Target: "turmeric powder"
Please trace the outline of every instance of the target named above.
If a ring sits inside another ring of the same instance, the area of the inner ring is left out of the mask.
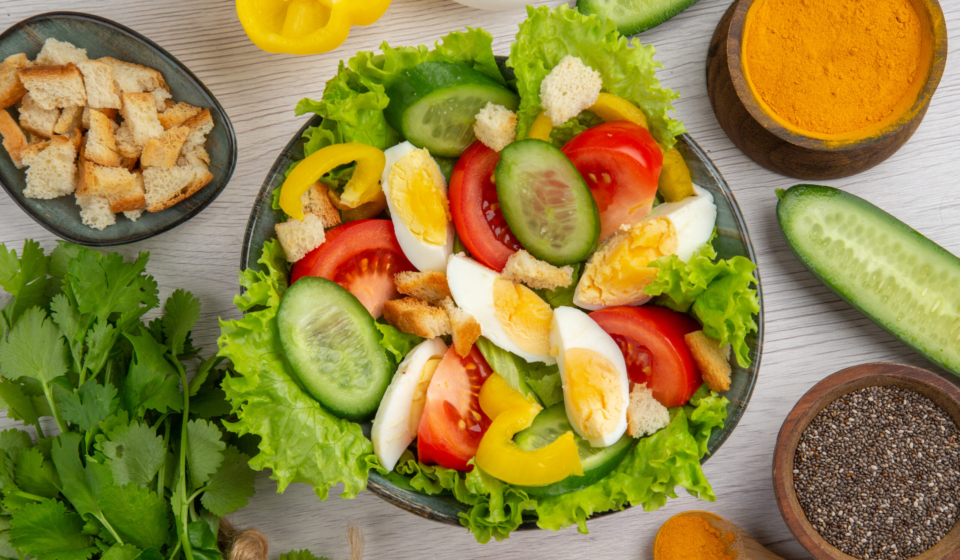
[[[742,62],[749,85],[768,113],[788,129],[822,139],[864,138],[894,122],[913,104],[924,84],[932,56],[932,32],[911,0],[755,0],[747,16],[742,45]]]
[[[731,548],[735,538],[734,533],[721,531],[714,527],[702,516],[711,514],[693,512],[675,516],[668,520],[659,531],[654,546],[654,560],[736,560],[740,555]]]

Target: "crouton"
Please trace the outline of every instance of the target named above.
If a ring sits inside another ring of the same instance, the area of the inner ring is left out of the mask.
[[[205,109],[193,117],[184,122],[182,126],[190,128],[190,133],[183,147],[181,161],[178,161],[178,165],[209,165],[210,159],[204,147],[207,135],[214,128],[214,122],[209,109]]]
[[[638,438],[653,434],[669,425],[670,421],[669,410],[654,398],[652,392],[645,383],[636,383],[630,393],[630,401],[627,411],[628,433],[631,437]]]
[[[200,113],[201,109],[185,103],[181,102],[174,105],[167,106],[163,112],[159,114],[158,119],[165,130],[181,125],[188,120]]]
[[[27,144],[27,139],[20,127],[5,109],[0,109],[0,136],[2,136],[2,145],[9,155],[15,166],[19,169],[23,166],[21,159],[21,151]]]
[[[438,304],[447,298],[452,298],[445,273],[435,271],[426,271],[420,272],[405,271],[397,273],[394,277],[394,282],[398,291],[402,294],[421,299],[433,304]]]
[[[121,100],[114,77],[113,67],[100,61],[90,60],[77,63],[78,68],[82,71],[88,106],[97,109],[121,109]]]
[[[600,73],[585,65],[579,58],[568,55],[558,63],[541,83],[540,91],[541,103],[547,116],[555,126],[559,126],[595,104],[601,91],[602,85],[602,77]]]
[[[160,71],[140,65],[121,61],[111,57],[105,57],[98,60],[109,65],[113,68],[115,78],[121,94],[128,93],[151,92],[159,88],[168,89]]]
[[[66,107],[61,112],[57,121],[54,126],[53,130],[54,134],[70,136],[73,131],[81,128],[82,107]]]
[[[116,223],[116,216],[110,209],[110,202],[105,198],[99,197],[76,196],[76,202],[81,208],[80,215],[83,224],[94,229],[101,230]]]
[[[87,131],[85,147],[85,158],[97,164],[109,167],[119,167],[121,163],[113,128],[112,121],[101,112],[92,108],[89,112],[89,126]]]
[[[133,211],[127,211],[123,212],[124,216],[134,222],[138,220],[143,214],[144,210],[137,210]]]
[[[476,122],[473,128],[475,135],[484,145],[493,150],[499,152],[508,145],[516,140],[517,115],[503,106],[489,102],[476,116]]]
[[[308,213],[313,214],[320,218],[325,228],[331,228],[341,223],[341,217],[339,212],[334,206],[330,198],[327,186],[317,181],[301,198],[304,213]]]
[[[37,65],[65,65],[71,63],[77,64],[88,59],[86,49],[81,49],[68,42],[60,41],[54,38],[48,38],[45,42],[34,63]]]
[[[78,174],[75,161],[77,153],[71,140],[62,136],[53,136],[50,141],[35,147],[29,146],[21,150],[21,157],[23,165],[28,166],[26,174],[26,187],[23,192],[25,197],[39,199],[52,199],[73,193],[77,186]]]
[[[19,112],[20,116],[19,121],[22,128],[44,138],[49,138],[54,135],[53,129],[58,121],[61,112],[59,109],[47,110],[43,109],[35,103],[31,95],[28,93],[23,97]]]
[[[27,92],[19,77],[18,69],[30,64],[25,54],[19,53],[7,57],[0,65],[0,109],[5,109],[18,103]]]
[[[180,155],[182,147],[188,136],[190,131],[187,127],[176,127],[168,130],[159,137],[149,140],[146,144],[141,154],[141,164],[144,168],[157,166],[167,168],[175,166]]]
[[[458,355],[465,357],[469,354],[474,344],[481,335],[481,328],[479,324],[472,315],[457,307],[451,298],[447,297],[442,301],[440,305],[446,312],[450,320],[454,346]]]
[[[506,265],[501,274],[502,278],[517,283],[522,283],[534,289],[547,289],[551,290],[561,287],[569,286],[573,281],[573,270],[572,266],[557,267],[535,258],[526,251],[521,249],[508,258]]]
[[[321,245],[325,239],[325,231],[321,219],[313,214],[307,214],[302,222],[290,217],[286,222],[275,225],[275,230],[279,241],[286,254],[287,261],[292,263],[300,260],[307,254]]]
[[[167,89],[163,88],[157,88],[148,93],[152,95],[157,108],[158,113],[166,110],[166,101],[171,99],[172,95]]]
[[[390,300],[384,303],[383,316],[387,323],[404,332],[426,338],[432,338],[452,333],[450,319],[444,310],[433,306],[422,300],[408,297],[401,299]]]
[[[143,170],[144,185],[146,193],[147,211],[156,212],[166,209],[193,195],[212,180],[214,176],[204,167],[176,166],[172,168],[150,167]]]
[[[115,121],[119,113],[117,109],[106,108],[104,109],[97,109],[109,119],[114,132],[120,125]],[[90,121],[89,119],[90,111],[95,110],[86,105],[83,109],[81,120],[81,125],[86,129],[90,129]]]
[[[136,145],[133,138],[133,134],[131,128],[126,121],[114,131],[116,145],[118,154],[122,157],[131,160],[135,163],[140,156],[141,152],[141,148]]]
[[[134,211],[143,209],[146,204],[143,176],[138,172],[133,172],[121,167],[109,167],[98,165],[89,161],[83,161],[81,166],[79,183],[76,193],[78,197],[92,197],[103,198],[108,201],[111,212]]]
[[[37,105],[46,110],[51,110],[66,107],[83,107],[86,103],[86,94],[82,74],[75,64],[71,63],[63,66],[31,66],[18,68],[18,74],[21,81]]]
[[[712,391],[723,392],[730,390],[732,368],[729,363],[731,348],[729,344],[720,346],[720,342],[707,336],[701,329],[685,335],[684,339],[699,370],[704,381]]]
[[[137,148],[142,149],[150,139],[159,137],[163,132],[163,128],[159,123],[157,109],[150,93],[124,93],[122,97],[123,105],[120,112],[124,119],[123,126],[128,126],[132,135],[133,143]]]
[[[70,133],[66,135],[73,145],[75,152],[79,153],[82,148],[84,135],[81,129],[79,127],[73,129]]]

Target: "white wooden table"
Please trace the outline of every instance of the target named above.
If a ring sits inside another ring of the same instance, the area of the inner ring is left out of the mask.
[[[785,245],[775,220],[776,189],[798,182],[766,171],[744,156],[727,138],[713,115],[706,92],[705,62],[710,35],[731,0],[701,0],[693,8],[640,38],[658,47],[662,82],[683,93],[675,108],[695,140],[704,148],[730,184],[745,214],[758,256],[765,298],[766,338],[759,381],[749,407],[735,433],[704,468],[719,498],[712,505],[684,495],[652,514],[635,509],[589,523],[589,536],[575,531],[517,533],[505,542],[479,545],[467,531],[418,518],[365,493],[351,501],[333,497],[321,504],[307,485],[294,484],[281,496],[264,472],[257,477],[257,493],[246,508],[231,516],[236,525],[257,527],[269,537],[271,559],[288,550],[306,548],[335,560],[348,559],[347,523],[359,523],[366,537],[366,558],[457,559],[488,557],[528,560],[535,558],[650,558],[655,532],[669,516],[689,509],[706,509],[727,517],[786,559],[806,557],[779,516],[771,486],[771,462],[776,435],[787,412],[806,390],[829,373],[859,363],[882,360],[934,367],[834,296],[801,266]],[[0,4],[0,30],[42,11],[73,10],[105,16],[145,34],[176,56],[204,81],[230,114],[239,139],[239,163],[230,185],[206,211],[174,230],[146,241],[118,248],[129,257],[142,250],[152,253],[148,271],[158,279],[162,298],[178,288],[187,288],[202,299],[203,313],[193,337],[212,352],[219,330],[217,318],[238,316],[233,304],[242,238],[253,199],[277,154],[308,117],[294,117],[294,106],[302,96],[317,98],[339,62],[359,50],[376,49],[384,39],[395,45],[430,44],[449,30],[478,25],[494,34],[494,52],[506,55],[524,11],[485,13],[443,0],[395,0],[386,15],[373,26],[355,29],[346,43],[332,54],[302,57],[264,53],[247,40],[229,0],[3,0]],[[960,253],[960,156],[960,60],[954,51],[924,123],[907,146],[881,166],[853,178],[831,182],[881,206],[954,253]],[[56,238],[36,224],[3,194],[0,198],[0,241],[19,250],[24,238],[35,238],[50,250]],[[960,44],[960,3],[950,0],[943,3],[953,44]],[[4,417],[0,428],[14,424]]]

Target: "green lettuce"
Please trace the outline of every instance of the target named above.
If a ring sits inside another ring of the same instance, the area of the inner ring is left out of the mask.
[[[572,279],[571,283],[566,286],[550,290],[548,289],[534,289],[535,292],[554,309],[563,306],[574,307],[573,299],[583,266],[583,262],[572,265],[573,271]]]
[[[406,333],[388,324],[377,321],[375,324],[382,336],[380,343],[395,359],[395,363],[399,363],[414,347],[421,343],[424,339],[416,335]]]
[[[563,400],[559,369],[557,365],[548,365],[538,362],[529,363],[522,358],[497,346],[484,337],[480,337],[475,343],[492,370],[500,375],[507,381],[508,385],[525,396],[534,396],[545,408]]]
[[[731,344],[738,363],[745,368],[751,363],[746,337],[758,329],[754,316],[760,311],[758,292],[753,286],[758,282],[753,272],[757,267],[747,257],[739,256],[726,260],[716,260],[717,256],[711,240],[705,244],[685,263],[674,254],[656,260],[649,265],[659,269],[657,279],[643,288],[646,294],[657,297],[654,303],[682,312],[692,311],[701,322],[705,334],[725,344]]]
[[[284,358],[277,331],[276,316],[279,304],[287,285],[288,266],[282,249],[274,239],[265,243],[259,262],[261,271],[246,270],[240,273],[240,283],[247,291],[235,297],[235,305],[247,314],[240,320],[221,321],[220,355],[231,360],[236,374],[223,380],[223,388],[239,420],[223,424],[237,435],[254,434],[260,437],[259,453],[250,460],[250,466],[258,470],[270,468],[281,493],[292,482],[310,483],[320,500],[327,499],[329,488],[341,482],[345,485],[341,497],[352,498],[366,488],[369,467],[374,456],[371,442],[365,438],[359,425],[336,417],[324,409],[300,387]]]
[[[679,95],[671,90],[662,88],[655,74],[662,65],[654,60],[655,48],[649,45],[642,45],[619,35],[612,21],[595,15],[585,16],[563,4],[554,9],[544,6],[536,8],[528,7],[528,19],[521,24],[506,65],[515,69],[517,88],[522,100],[518,112],[517,138],[525,138],[533,122],[542,110],[539,93],[541,82],[566,55],[578,57],[588,66],[601,73],[605,91],[623,98],[637,105],[647,117],[650,131],[664,149],[673,148],[675,137],[685,131],[682,123],[668,116],[673,102]]]

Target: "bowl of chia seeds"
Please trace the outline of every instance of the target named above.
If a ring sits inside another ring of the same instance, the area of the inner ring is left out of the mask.
[[[901,364],[873,363],[848,368],[823,379],[800,399],[781,426],[774,455],[773,478],[776,501],[787,525],[799,542],[817,559],[860,560],[960,560],[960,442],[960,387],[932,372]]]

